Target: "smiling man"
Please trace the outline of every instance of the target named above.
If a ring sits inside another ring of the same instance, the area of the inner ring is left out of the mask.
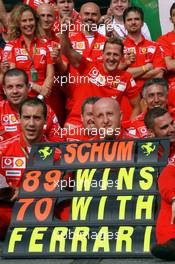
[[[95,128],[93,112],[93,108],[94,104],[101,98],[95,96],[91,96],[84,100],[83,103],[81,107],[81,116],[82,124],[81,126],[69,129],[67,129],[67,133],[66,138],[67,141],[71,141],[76,140],[76,141],[83,140],[92,140],[95,138],[93,137],[97,135],[97,129]]]
[[[144,118],[146,113],[151,109],[156,107],[167,108],[168,106],[168,84],[166,80],[162,78],[152,78],[154,79],[147,80],[144,85],[142,89],[142,95],[145,105],[146,108],[144,112],[137,116],[134,120],[130,121],[126,121],[122,124],[125,131],[130,137],[137,138],[144,138],[148,136],[149,134],[144,122]]]
[[[123,45],[121,39],[108,39],[105,43],[102,56],[103,60],[99,61],[92,62],[86,59],[72,48],[66,30],[61,37],[62,46],[62,50],[64,54],[68,59],[73,66],[77,69],[79,73],[81,78],[74,83],[73,102],[72,110],[68,116],[66,122],[66,126],[77,125],[81,125],[81,107],[82,103],[86,98],[90,96],[109,97],[113,97],[120,103],[124,93],[128,98],[131,104],[139,114],[139,104],[140,98],[138,94],[137,88],[131,74],[124,71],[120,71],[118,67],[120,60],[123,54]],[[66,28],[69,21],[66,17],[62,22]]]
[[[6,96],[6,100],[0,101],[0,141],[19,135],[20,131],[20,126],[19,109],[22,102],[28,97],[29,87],[28,77],[25,71],[15,68],[7,71],[4,76],[3,81],[3,86],[4,92]],[[57,118],[50,106],[47,106],[47,116],[46,123],[44,127],[44,133],[50,141],[62,141],[59,136],[58,133],[60,126]]]

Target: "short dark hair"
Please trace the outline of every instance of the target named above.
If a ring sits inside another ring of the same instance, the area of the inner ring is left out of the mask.
[[[116,44],[120,46],[121,48],[122,55],[123,53],[124,47],[123,43],[121,39],[116,37],[110,37],[112,38],[108,38],[105,43],[105,45],[104,43],[103,53],[105,49],[107,44]]]
[[[21,103],[19,110],[20,118],[22,115],[22,110],[24,106],[24,105],[33,106],[31,105],[36,106],[41,105],[43,109],[43,113],[45,121],[47,118],[47,107],[45,103],[46,102],[44,102],[38,98],[36,97],[32,97],[34,98],[28,98]]]
[[[94,104],[101,98],[96,96],[92,96],[87,98],[83,101],[81,108],[81,113],[83,116],[85,109],[86,105],[89,104]]]
[[[29,83],[28,76],[24,70],[23,69],[13,68],[14,69],[10,69],[6,71],[3,77],[3,85],[5,85],[5,80],[7,77],[20,76],[22,75],[24,77],[24,81],[27,86],[28,86]]]
[[[160,107],[155,107],[151,109],[145,114],[144,120],[145,126],[146,124],[147,129],[153,129],[154,125],[154,120],[157,118],[162,116],[168,112],[168,110]]]
[[[123,13],[123,21],[125,22],[127,16],[129,12],[135,12],[139,13],[141,18],[142,22],[144,21],[144,13],[142,9],[143,8],[141,8],[137,6],[131,6],[127,8],[126,8]]]
[[[170,16],[172,16],[173,9],[175,9],[175,3],[173,3],[170,9]]]
[[[164,92],[167,96],[168,90],[168,83],[165,79],[161,78],[154,78],[146,80],[142,88],[142,97],[146,96],[145,95],[145,93],[148,87],[154,84],[157,85],[161,85],[163,87],[164,91]]]

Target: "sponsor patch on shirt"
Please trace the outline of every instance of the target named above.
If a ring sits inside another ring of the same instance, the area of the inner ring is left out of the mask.
[[[105,76],[104,76],[100,74],[99,74],[96,79],[97,83],[98,83],[102,86],[104,86],[106,82]]]
[[[139,133],[141,133],[141,135],[145,136],[143,135],[147,135],[148,132],[146,127],[144,126],[138,128]]]
[[[131,79],[131,85],[132,87],[136,86],[136,83],[134,79]]]
[[[103,50],[104,46],[104,44],[101,44],[100,46],[100,50]]]
[[[94,45],[93,49],[95,49],[100,50],[101,48],[101,44],[99,43],[94,43]]]
[[[136,134],[136,129],[134,128],[131,128],[127,129],[127,131],[130,135],[135,136]]]
[[[10,132],[17,131],[17,126],[5,126],[4,128],[6,132]]]
[[[7,115],[2,115],[1,117],[1,121],[2,125],[13,124],[18,124],[19,122],[14,114],[5,114]]]
[[[118,92],[119,91],[123,91],[122,92],[126,89],[126,83],[122,82],[120,82],[117,87]]]
[[[83,42],[77,42],[76,45],[76,49],[85,49],[85,43]]]
[[[16,59],[16,61],[24,61],[28,60],[28,56],[17,56]]]
[[[147,52],[147,47],[140,47],[139,50],[139,54],[146,54]]]
[[[9,45],[7,44],[4,49],[4,51],[11,51],[13,46],[11,45]]]
[[[5,172],[5,176],[8,177],[20,177],[21,175],[21,171],[19,170],[8,170]]]
[[[42,48],[40,48],[40,55],[46,55],[46,50]]]
[[[97,77],[99,74],[99,72],[97,68],[95,67],[93,67],[89,73],[89,76],[93,77]]]
[[[4,156],[3,158],[2,156],[1,164],[2,168],[6,169],[8,168],[19,169],[19,168],[21,169],[25,169],[26,167],[26,158],[24,157],[10,157]]]
[[[58,121],[58,119],[56,115],[54,115],[53,119],[53,123],[57,123]]]
[[[156,47],[152,46],[150,47],[148,47],[147,51],[150,53],[154,54],[156,49]]]

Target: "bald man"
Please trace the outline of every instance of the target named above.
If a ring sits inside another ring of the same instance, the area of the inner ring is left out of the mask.
[[[84,29],[81,30],[86,34],[84,35],[90,35],[94,34],[97,30],[97,28],[98,22],[101,16],[100,11],[100,9],[98,5],[92,2],[87,2],[81,6],[80,13],[81,21],[84,26]]]
[[[55,38],[55,35],[52,30],[53,25],[55,20],[54,9],[51,5],[47,4],[42,4],[37,8],[37,12],[39,16],[40,20],[40,26],[42,31],[41,33],[44,37],[48,39],[48,40],[52,38],[52,39]]]
[[[119,139],[122,137],[121,126],[121,116],[119,103],[114,99],[112,98],[101,98],[94,104],[93,109],[93,113],[95,126],[99,132],[99,137],[97,138],[104,139]]]
[[[100,18],[101,15],[99,6],[94,3],[90,2],[87,2],[81,6],[80,12],[81,24],[80,28],[79,28],[81,31],[75,34],[70,37],[70,41],[74,50],[75,50],[85,58],[86,58],[91,61],[95,61],[103,59],[102,58],[104,44],[107,38],[97,32],[98,26],[98,22]],[[68,83],[66,87],[65,92],[67,97],[66,104],[67,114],[68,112],[68,115],[72,108],[74,101],[73,102],[73,97],[74,89],[75,85],[71,83]],[[79,75],[77,71],[74,67],[70,66],[69,68],[70,74],[71,76],[75,76]]]
[[[100,13],[100,9],[98,5],[92,2],[87,2],[81,6],[80,12],[81,24],[81,32],[78,33],[70,38],[73,48],[80,53],[85,57],[90,59],[92,60],[96,60],[101,58],[104,45],[106,38],[97,32],[98,28],[98,23],[101,15]]]

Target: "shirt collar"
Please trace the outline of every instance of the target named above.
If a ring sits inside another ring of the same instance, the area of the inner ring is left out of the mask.
[[[23,34],[21,34],[21,37],[20,35],[19,40],[21,45],[25,44],[25,42]],[[35,35],[33,39],[32,38],[31,44],[34,43],[36,43],[38,39],[37,38]]]
[[[126,40],[130,42],[132,44],[137,45],[140,44],[145,41],[145,39],[143,35],[141,35],[141,39],[140,42],[139,42],[136,44],[134,40],[128,36],[127,35]]]

